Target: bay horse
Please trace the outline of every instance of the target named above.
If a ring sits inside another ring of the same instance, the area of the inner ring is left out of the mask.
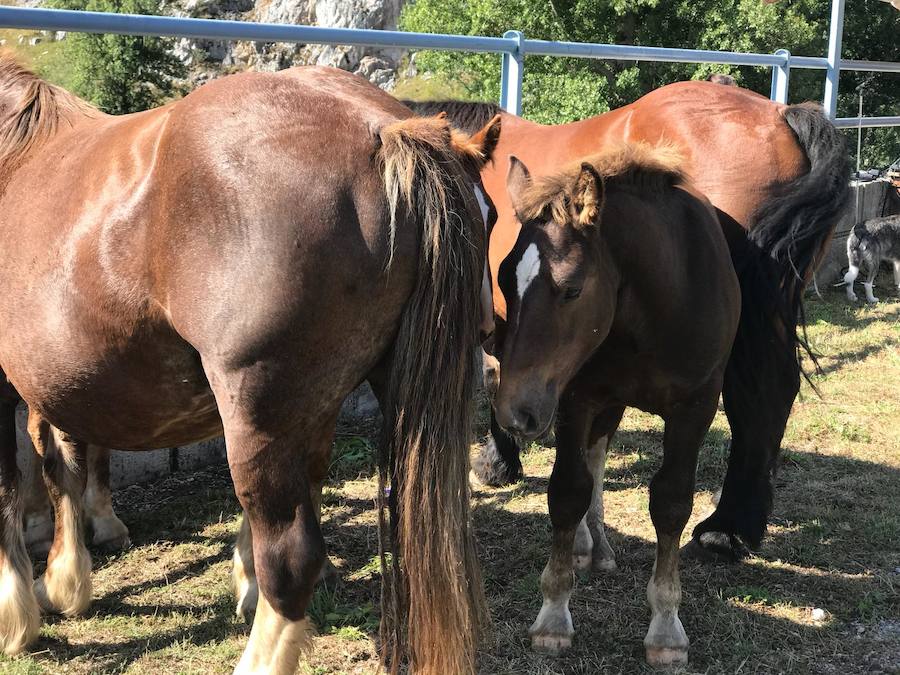
[[[723,399],[732,434],[728,468],[716,510],[693,529],[692,549],[734,560],[761,545],[773,501],[772,481],[788,416],[800,385],[804,289],[823,254],[849,198],[849,165],[843,137],[816,104],[781,105],[746,89],[700,81],[672,83],[651,92],[631,104],[587,120],[547,127],[504,112],[493,104],[444,101],[407,104],[422,115],[430,110],[446,110],[453,124],[470,131],[498,112],[502,114],[503,133],[493,162],[482,173],[484,185],[498,213],[490,238],[489,255],[497,320],[506,318],[506,298],[496,284],[498,269],[514,245],[520,228],[504,183],[512,153],[538,173],[550,173],[575,159],[623,142],[670,143],[682,154],[684,174],[714,205],[740,280],[743,312],[724,383]],[[492,419],[492,437],[473,466],[482,482],[497,485],[516,480],[522,473],[518,446]],[[614,569],[614,557],[599,559],[596,569]]]
[[[325,478],[340,402],[367,377],[382,403],[386,423],[379,470],[387,484],[394,566],[385,570],[384,652],[396,660],[402,640],[413,671],[430,673],[473,672],[478,629],[486,622],[486,610],[469,520],[468,449],[484,258],[484,224],[472,185],[486,157],[478,141],[453,132],[444,118],[422,119],[367,81],[336,69],[307,66],[274,74],[246,73],[219,79],[162,108],[131,115],[109,117],[5,58],[0,64],[0,362],[7,379],[0,408],[0,650],[15,654],[37,638],[39,615],[22,533],[15,453],[14,409],[19,396],[49,424],[56,437],[44,465],[56,513],[68,532],[79,533],[85,443],[134,450],[173,446],[224,434],[235,491],[252,527],[252,560],[259,591],[253,626],[236,672],[293,673],[307,638],[306,608],[326,553],[309,486]],[[46,575],[35,584],[46,610],[57,611],[89,581],[90,560],[77,534],[51,553]]]
[[[608,548],[603,530],[603,517],[591,495],[601,489],[606,450],[627,405],[661,416],[665,422],[663,462],[650,484],[650,513],[657,535],[656,560],[647,593],[653,618],[644,641],[648,663],[655,666],[687,663],[688,640],[678,615],[681,592],[678,571],[680,535],[691,513],[699,448],[715,414],[740,313],[740,289],[722,230],[710,205],[688,182],[672,149],[630,144],[582,159],[555,173],[533,179],[523,162],[511,157],[508,181],[509,200],[522,226],[512,250],[499,267],[498,281],[507,303],[507,318],[499,354],[501,373],[494,407],[499,424],[522,443],[543,435],[555,418],[556,458],[547,490],[553,532],[551,556],[540,578],[544,604],[530,630],[533,648],[555,652],[571,645],[574,629],[568,605],[573,583],[573,564],[590,568],[593,546],[599,560]]]

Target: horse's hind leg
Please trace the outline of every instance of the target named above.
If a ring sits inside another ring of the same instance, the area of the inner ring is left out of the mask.
[[[253,559],[253,537],[249,519],[245,512],[242,516],[241,525],[236,540],[233,557],[232,580],[236,601],[236,615],[248,623],[252,622],[258,600],[259,591]],[[311,497],[317,516],[317,520],[321,526],[321,514],[322,492],[324,481],[313,482],[311,493]],[[338,575],[337,569],[326,556],[325,562],[317,580],[327,582]]]
[[[84,612],[91,603],[91,558],[84,541],[84,517],[83,494],[86,483],[86,446],[43,421],[31,436],[35,446],[43,448],[45,481],[55,513],[55,534],[44,575],[34,583],[35,593],[44,612],[73,616]]]
[[[551,555],[541,575],[541,587],[543,603],[538,616],[529,631],[534,649],[554,653],[571,646],[574,629],[568,605],[573,585],[573,556],[576,531],[591,502],[592,479],[585,460],[584,449],[588,433],[587,410],[571,405],[559,413],[557,425],[557,446],[556,457],[548,488],[548,506],[553,529]]]
[[[8,655],[18,654],[37,638],[40,626],[40,612],[32,587],[32,567],[25,548],[22,525],[22,509],[18,470],[16,460],[15,402],[0,399],[0,651]]]
[[[657,536],[657,555],[647,593],[652,614],[649,628],[644,640],[647,662],[655,667],[687,663],[689,642],[678,615],[681,598],[681,588],[678,569],[680,536],[691,514],[693,498],[698,451],[715,413],[718,400],[718,388],[710,388],[694,400],[679,405],[665,417],[664,452],[663,463],[650,483],[650,512]]]
[[[258,599],[251,633],[236,673],[293,673],[307,641],[309,628],[304,615],[325,558],[325,544],[319,526],[310,488],[313,478],[309,474],[309,466],[325,457],[326,466],[337,410],[333,414],[323,415],[315,423],[299,424],[279,433],[262,432],[253,425],[257,415],[235,412],[224,416],[227,452],[235,489],[249,526],[243,533],[252,534],[253,567],[258,585]]]
[[[603,412],[595,418],[588,441],[586,456],[587,464],[593,478],[593,488],[590,506],[585,516],[579,524],[575,539],[573,564],[577,570],[586,571],[592,569],[597,571],[610,572],[616,569],[615,555],[605,535],[603,495],[605,465],[608,446],[624,412],[624,408],[617,407]]]
[[[111,550],[126,549],[130,544],[129,532],[127,527],[116,515],[113,508],[110,484],[110,450],[96,445],[89,445],[87,453],[87,483],[84,496],[85,510],[92,532],[92,545]]]
[[[893,267],[894,281],[896,286],[900,289],[900,259],[898,259],[893,261]]]

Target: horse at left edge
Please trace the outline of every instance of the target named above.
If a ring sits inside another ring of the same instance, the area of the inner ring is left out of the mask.
[[[473,187],[500,129],[496,121],[472,137],[454,132],[442,117],[422,119],[367,81],[339,70],[315,67],[225,76],[164,107],[132,115],[108,116],[4,57],[0,61],[0,362],[5,377],[0,400],[0,650],[19,653],[38,638],[39,604],[52,613],[90,596],[90,560],[81,533],[86,444],[137,450],[178,445],[224,434],[230,471],[249,526],[247,552],[259,591],[253,626],[237,673],[292,673],[308,640],[307,604],[326,555],[311,489],[327,472],[335,422],[344,397],[364,379],[371,381],[386,419],[379,474],[390,489],[387,504],[393,564],[385,570],[382,652],[395,668],[404,654],[416,673],[474,672],[477,637],[488,619],[469,520],[468,449],[485,264],[483,212]],[[21,495],[17,476],[14,411],[21,397],[55,436],[43,464],[58,521],[69,535],[53,545],[46,574],[34,583],[22,536]]]

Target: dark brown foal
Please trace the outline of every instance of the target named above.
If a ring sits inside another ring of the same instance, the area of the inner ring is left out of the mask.
[[[716,411],[725,368],[738,321],[741,299],[725,239],[709,203],[687,187],[676,156],[670,149],[639,145],[622,147],[577,163],[557,174],[532,180],[525,166],[513,157],[508,180],[509,194],[522,228],[513,250],[500,266],[499,284],[510,311],[500,339],[500,386],[494,405],[499,424],[520,440],[528,441],[544,433],[555,418],[557,454],[547,493],[553,531],[551,556],[540,579],[544,603],[530,631],[534,648],[555,651],[570,646],[574,631],[568,604],[573,584],[573,568],[612,569],[616,562],[603,530],[602,483],[606,449],[627,405],[660,415],[665,420],[664,459],[650,486],[650,513],[657,535],[657,557],[647,594],[653,617],[644,641],[648,661],[655,666],[687,662],[688,640],[678,616],[681,590],[678,574],[679,540],[691,512],[698,449]]]

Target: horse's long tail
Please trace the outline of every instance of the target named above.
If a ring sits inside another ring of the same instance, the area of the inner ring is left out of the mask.
[[[478,300],[484,260],[484,236],[473,194],[462,168],[451,149],[449,125],[441,118],[412,118],[392,124],[380,132],[385,185],[392,214],[392,228],[408,223],[420,229],[421,247],[416,285],[406,306],[395,343],[384,424],[386,445],[381,461],[382,482],[389,480],[393,560],[383,567],[388,585],[383,595],[382,637],[385,658],[397,669],[401,647],[405,641],[412,671],[435,674],[474,672],[478,637],[488,618],[469,514],[469,450],[478,329]]]
[[[783,185],[758,210],[752,220],[746,244],[731,251],[742,291],[742,314],[725,376],[723,399],[732,432],[732,444],[722,496],[714,514],[697,526],[694,537],[709,531],[738,535],[754,549],[760,545],[772,507],[772,481],[790,408],[799,389],[801,349],[816,362],[805,341],[803,302],[803,292],[849,199],[849,165],[843,137],[816,104],[787,106],[783,115],[809,161],[809,172]]]
[[[757,210],[750,227],[749,240],[776,263],[776,273],[780,289],[781,311],[787,326],[796,326],[803,318],[803,293],[850,198],[849,175],[850,169],[844,139],[818,104],[807,103],[787,107],[783,114],[785,121],[793,131],[810,164],[809,172],[784,185]],[[805,347],[805,340],[798,337],[796,345]]]

